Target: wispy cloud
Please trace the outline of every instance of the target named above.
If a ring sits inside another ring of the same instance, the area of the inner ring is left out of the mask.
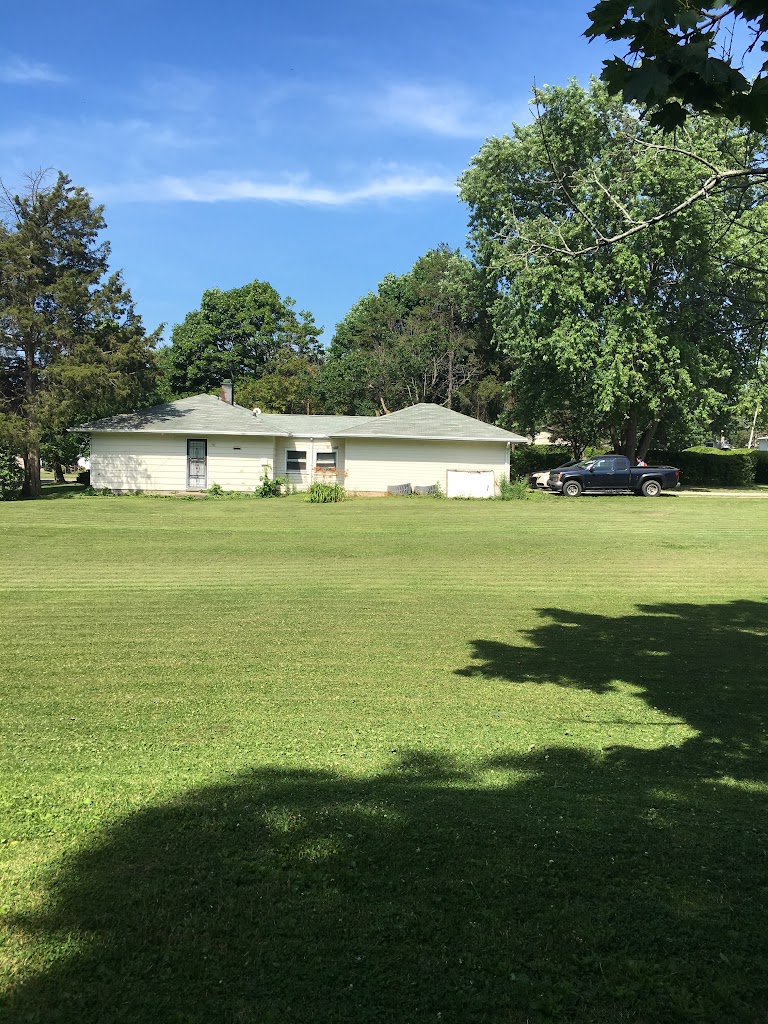
[[[7,84],[63,83],[68,81],[67,77],[54,69],[48,64],[30,61],[18,56],[14,56],[8,59],[0,65],[0,82]]]
[[[492,132],[508,129],[516,112],[509,104],[504,105],[480,99],[460,85],[428,86],[419,84],[397,83],[388,86],[368,101],[369,112],[379,123],[451,138],[482,138]]]
[[[454,179],[430,173],[409,172],[385,175],[356,186],[344,188],[314,184],[304,177],[288,178],[282,181],[262,181],[250,178],[198,178],[164,177],[151,181],[93,188],[93,192],[101,199],[116,202],[188,202],[207,203],[241,201],[259,201],[323,207],[339,207],[374,201],[397,199],[412,199],[439,194],[456,194],[456,185]]]

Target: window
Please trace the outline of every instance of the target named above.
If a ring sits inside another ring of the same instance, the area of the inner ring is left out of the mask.
[[[316,467],[320,470],[332,471],[336,469],[336,451],[331,451],[329,452],[318,452],[316,456]]]
[[[286,468],[287,472],[301,472],[306,470],[306,450],[292,450],[288,449],[286,453]]]

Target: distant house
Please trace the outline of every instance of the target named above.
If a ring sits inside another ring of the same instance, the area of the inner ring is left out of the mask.
[[[226,490],[253,491],[263,475],[284,476],[301,491],[317,480],[340,480],[349,491],[365,494],[383,494],[393,487],[439,485],[448,496],[492,497],[498,486],[498,477],[509,477],[509,452],[515,445],[529,443],[527,438],[436,405],[421,404],[383,416],[345,416],[266,414],[233,404],[231,386],[226,381],[220,397],[201,395],[81,425],[74,430],[91,434],[91,485],[119,491],[181,492],[203,490],[216,483]]]
[[[757,443],[758,450],[763,451],[768,451],[768,436],[763,437],[759,437],[757,440],[758,444]]]

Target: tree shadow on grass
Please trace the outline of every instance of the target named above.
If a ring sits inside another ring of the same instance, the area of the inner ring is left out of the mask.
[[[44,913],[17,923],[35,943],[59,943],[58,960],[19,986],[7,1009],[21,1022],[380,1022],[601,1022],[726,1021],[763,1022],[768,1014],[768,938],[764,924],[767,872],[766,799],[754,782],[764,778],[765,604],[740,602],[717,609],[677,605],[642,610],[628,621],[553,611],[525,648],[477,641],[478,663],[461,670],[513,682],[550,682],[607,692],[618,678],[633,682],[651,705],[686,719],[699,733],[679,747],[647,750],[626,746],[596,754],[563,745],[461,766],[436,751],[415,751],[399,758],[387,772],[362,780],[317,771],[257,770],[182,795],[171,804],[142,810],[107,831],[94,846],[63,864]],[[626,646],[642,625],[633,659]],[[726,777],[751,781],[749,785],[726,784]]]

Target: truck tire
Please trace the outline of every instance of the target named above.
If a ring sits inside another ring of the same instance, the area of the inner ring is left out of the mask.
[[[582,485],[576,480],[569,480],[563,485],[562,492],[564,496],[574,498],[580,496],[582,492]]]
[[[653,497],[657,496],[661,493],[662,487],[659,481],[651,479],[644,481],[641,487],[641,492],[643,496],[649,497]]]

